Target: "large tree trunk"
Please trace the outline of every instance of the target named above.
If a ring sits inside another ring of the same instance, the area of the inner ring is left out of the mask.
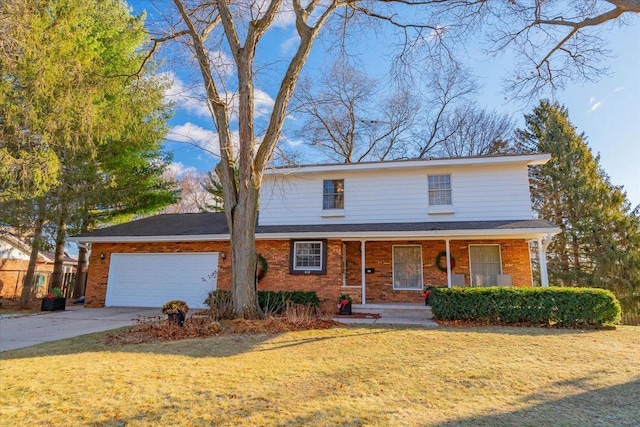
[[[21,307],[28,308],[32,298],[32,294],[35,271],[40,248],[41,246],[42,235],[45,219],[45,208],[44,204],[40,204],[37,219],[35,223],[34,233],[31,245],[31,252],[27,272],[23,280],[23,284],[20,302]]]
[[[232,215],[231,236],[231,256],[232,278],[231,288],[235,317],[251,319],[262,318],[263,314],[258,304],[255,286],[257,257],[255,245],[255,233],[257,212],[258,190],[252,187],[242,193]]]

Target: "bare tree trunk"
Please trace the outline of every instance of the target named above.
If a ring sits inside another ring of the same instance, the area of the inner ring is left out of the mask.
[[[87,271],[87,254],[88,252],[86,246],[83,245],[79,246],[78,259],[77,263],[76,274],[76,278],[74,288],[72,295],[75,298],[77,298],[84,295]]]
[[[62,288],[63,270],[63,266],[65,254],[66,226],[66,222],[62,219],[58,225],[58,229],[56,235],[56,240],[54,266],[50,286],[52,288]]]
[[[252,186],[250,190],[243,192],[232,215],[233,225],[231,229],[231,244],[232,280],[231,287],[235,317],[253,319],[262,318],[263,314],[258,304],[254,285],[255,281],[257,258],[255,243],[256,211],[258,190]]]
[[[20,302],[21,307],[28,308],[32,297],[32,293],[34,277],[42,238],[42,234],[45,221],[45,206],[42,202],[39,206],[37,219],[35,223],[34,233],[31,245],[31,252],[27,272],[23,280],[23,284]]]

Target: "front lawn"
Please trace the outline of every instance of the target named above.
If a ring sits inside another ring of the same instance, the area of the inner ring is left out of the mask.
[[[640,327],[588,331],[526,328],[453,328],[347,327],[327,330],[293,332],[276,335],[235,335],[193,340],[108,347],[102,344],[104,333],[0,353],[0,425],[98,425],[102,426],[173,425],[460,425],[512,426],[636,425],[640,417]]]

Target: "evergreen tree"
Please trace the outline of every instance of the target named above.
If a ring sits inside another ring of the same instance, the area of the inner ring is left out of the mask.
[[[146,56],[140,49],[146,37],[142,18],[132,16],[127,5],[119,0],[7,0],[0,6],[0,22],[9,23],[3,28],[6,42],[0,44],[4,55],[0,60],[0,160],[0,218],[11,225],[33,228],[32,256],[36,256],[42,244],[43,228],[49,227],[57,251],[51,285],[59,287],[67,232],[85,231],[100,222],[117,220],[157,210],[175,201],[173,186],[161,177],[170,159],[160,149],[166,132],[167,106],[164,100],[164,83],[152,77],[143,66]],[[34,263],[25,276],[21,301],[25,306],[29,303]]]
[[[583,134],[578,134],[569,120],[568,111],[563,106],[544,100],[531,114],[525,115],[526,129],[517,131],[520,152],[551,153],[551,160],[545,165],[532,168],[530,174],[533,207],[540,218],[550,221],[560,227],[562,232],[555,237],[548,250],[550,280],[552,284],[567,286],[590,286],[610,289],[616,294],[627,313],[640,312],[640,206],[633,210],[621,186],[613,185],[599,163],[599,155],[593,156]]]

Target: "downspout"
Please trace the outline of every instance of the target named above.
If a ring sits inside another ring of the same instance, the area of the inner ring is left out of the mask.
[[[366,259],[365,252],[365,240],[361,240],[361,283],[362,287],[361,292],[361,302],[364,306],[366,303],[366,291],[365,287],[366,281],[366,270],[365,263]]]
[[[445,242],[446,246],[446,257],[447,277],[447,282],[448,288],[452,288],[451,264],[450,259],[451,259],[450,254],[450,240],[446,238]]]
[[[544,287],[548,287],[549,285],[547,265],[546,253],[549,246],[553,237],[549,232],[544,239],[538,237],[539,259],[540,266],[541,286]]]

